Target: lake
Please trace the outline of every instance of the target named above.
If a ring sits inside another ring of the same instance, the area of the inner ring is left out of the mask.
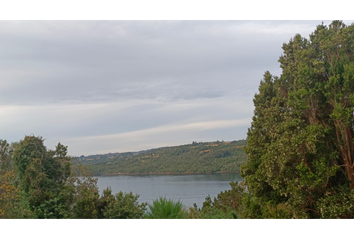
[[[239,174],[235,173],[225,173],[221,174],[195,175],[157,175],[135,176],[102,176],[98,177],[98,186],[101,194],[104,189],[110,186],[114,194],[120,191],[127,192],[131,191],[135,194],[140,194],[139,202],[147,202],[151,204],[153,200],[154,200],[160,196],[166,196],[166,198],[170,198],[176,200],[181,200],[185,207],[192,207],[195,202],[197,205],[200,209],[208,194],[213,198],[217,196],[217,194],[223,191],[231,189],[229,183],[232,181],[236,181],[240,182],[244,179]]]

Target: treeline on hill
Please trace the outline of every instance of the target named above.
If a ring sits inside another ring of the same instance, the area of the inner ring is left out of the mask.
[[[167,147],[132,153],[122,153],[101,155],[83,156],[77,159],[84,165],[90,164],[92,170],[94,175],[107,175],[130,174],[196,174],[226,172],[240,172],[240,167],[247,160],[247,156],[242,149],[246,144],[246,140],[238,140],[240,141],[225,142],[223,141],[194,143],[185,145],[172,147]]]

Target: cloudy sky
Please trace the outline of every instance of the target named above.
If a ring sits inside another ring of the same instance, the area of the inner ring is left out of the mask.
[[[279,76],[281,72],[278,59],[282,52],[281,46],[297,33],[307,37],[321,21],[0,21],[0,138],[10,142],[22,140],[26,135],[44,136],[47,147],[52,149],[59,142],[69,147],[69,155],[84,155],[114,152],[134,151],[158,147],[185,144],[195,141],[237,140],[246,138],[247,129],[250,125],[254,109],[252,101],[264,72],[268,70],[273,74]],[[344,23],[351,24],[352,20]]]

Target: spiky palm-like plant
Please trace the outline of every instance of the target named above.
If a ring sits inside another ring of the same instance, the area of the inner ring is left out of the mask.
[[[159,197],[158,199],[154,200],[152,206],[150,203],[149,205],[149,209],[150,211],[145,214],[145,218],[152,219],[183,219],[187,217],[185,211],[183,211],[183,205],[181,201],[175,201],[171,199],[166,199],[166,197]]]

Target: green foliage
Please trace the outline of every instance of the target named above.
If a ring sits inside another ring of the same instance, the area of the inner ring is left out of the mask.
[[[255,111],[251,127],[248,131],[247,145],[244,151],[249,155],[246,163],[240,170],[250,193],[244,195],[245,217],[258,218],[343,218],[354,217],[354,212],[352,206],[352,194],[354,187],[354,156],[353,129],[354,119],[353,115],[354,101],[354,57],[353,53],[354,31],[354,25],[346,26],[341,21],[333,21],[330,26],[319,25],[308,40],[297,35],[287,43],[283,45],[284,54],[279,59],[283,72],[280,78],[272,76],[269,72],[265,73],[259,87],[259,93],[254,96]]]
[[[19,189],[19,188],[16,184],[15,174],[13,170],[6,172],[1,170],[0,179],[0,218],[10,219],[21,218],[34,218],[35,214],[29,210],[28,203],[27,199],[25,198],[23,194]]]
[[[240,210],[242,197],[243,197],[243,193],[245,192],[245,186],[242,184],[238,184],[238,182],[230,182],[231,189],[223,192],[219,193],[212,204],[215,207],[224,211],[225,213],[228,209],[239,210]],[[204,208],[204,203],[203,206]]]
[[[242,218],[243,206],[242,199],[243,201],[243,196],[245,192],[245,187],[242,183],[238,185],[238,182],[230,182],[231,189],[220,193],[212,200],[209,195],[205,198],[202,209],[197,209],[196,205],[192,208],[189,209],[188,216],[190,218],[215,219],[233,219]]]
[[[110,205],[111,206],[113,205],[111,203],[115,201],[115,197],[112,193],[112,192],[111,188],[106,187],[108,188],[103,190],[103,195],[99,198],[97,207],[98,211],[98,217],[99,219],[103,219],[104,217],[104,213],[105,209]]]
[[[55,197],[55,198],[47,200],[39,206],[35,208],[35,211],[37,218],[42,219],[67,219],[72,217],[67,205],[65,205],[65,201],[59,197]]]
[[[193,205],[194,205],[193,207],[189,207],[188,209],[184,207],[182,208],[182,212],[183,210],[185,217],[186,215],[186,219],[202,219],[201,210],[197,208],[197,204],[194,203]]]
[[[187,214],[186,213],[183,209],[183,205],[181,201],[175,201],[170,199],[166,199],[166,197],[159,197],[158,199],[154,200],[152,206],[150,203],[149,206],[149,212],[146,213],[145,218],[152,219],[182,219],[187,218]]]
[[[121,192],[113,196],[110,189],[106,189],[100,199],[97,183],[97,178],[93,178],[92,172],[89,166],[85,166],[78,162],[72,161],[71,157],[67,156],[67,147],[59,143],[54,150],[47,150],[43,143],[42,137],[26,136],[24,140],[10,145],[4,140],[0,140],[0,218],[40,218],[44,219],[77,218],[82,219],[105,218],[142,218],[146,209],[146,203],[138,204],[138,195],[128,194]]]
[[[210,197],[211,196],[207,196],[204,203],[203,202],[203,207],[199,214],[198,218],[205,219],[235,219],[239,218],[238,215],[237,211],[229,206],[223,206],[223,208],[219,208],[218,206],[213,204],[213,202]],[[214,200],[215,202],[215,197]]]
[[[16,200],[12,199],[11,203],[15,205],[7,210],[7,218],[69,218],[78,217],[77,210],[83,204],[84,200],[87,196],[86,192],[93,189],[98,192],[96,182],[92,182],[92,177],[84,175],[85,168],[71,163],[71,158],[67,156],[67,148],[59,143],[54,150],[47,150],[41,137],[26,136],[25,139],[10,146],[4,141],[0,141],[1,149],[1,171],[12,169],[14,173],[11,182],[11,188],[16,196]],[[10,212],[17,212],[10,216]],[[83,189],[89,189],[85,192]]]
[[[13,149],[7,142],[6,140],[1,140],[0,138],[0,173],[9,171],[13,170],[13,165],[11,161]]]
[[[102,212],[104,218],[113,219],[138,219],[143,217],[146,209],[146,203],[139,204],[138,199],[140,195],[134,195],[132,192],[128,193],[124,193],[121,191],[114,196],[112,196],[110,188],[105,190],[104,199],[100,201],[108,204],[107,205]]]
[[[82,187],[80,190],[76,203],[73,208],[74,216],[74,218],[85,219],[94,219],[98,218],[98,214],[97,207],[99,196],[98,191],[93,190],[93,191],[87,187]]]
[[[199,210],[198,210],[195,208],[190,208],[188,214],[188,218],[195,219],[236,219],[239,217],[238,216],[237,212],[231,209],[229,211],[225,212],[220,209],[211,207],[205,207],[203,211]]]
[[[20,142],[14,151],[13,159],[18,171],[21,190],[28,195],[29,203],[33,210],[52,199],[63,199],[59,197],[61,192],[62,191],[69,174],[66,166],[70,161],[70,157],[65,156],[67,148],[59,143],[57,146],[55,151],[47,150],[43,143],[43,139],[41,137],[27,136]]]
[[[94,219],[98,218],[98,210],[97,208],[99,196],[99,192],[97,184],[97,179],[92,177],[92,172],[88,166],[84,166],[79,163],[71,163],[70,178],[69,176],[68,181],[66,192],[67,192],[68,206],[70,203],[73,207],[73,218],[86,219]]]
[[[267,202],[266,206],[262,208],[263,212],[262,211],[263,218],[270,219],[287,219],[292,218],[292,215],[291,208],[290,208],[285,204],[280,203],[276,205],[277,204],[272,204],[271,200],[270,202]]]
[[[242,213],[244,218],[251,219],[259,219],[263,218],[262,214],[262,207],[267,205],[265,204],[267,203],[262,203],[260,200],[253,196],[248,193],[244,193],[243,196],[242,200],[242,204],[244,209]]]
[[[19,182],[17,176],[16,178],[17,173],[14,164],[12,160],[13,149],[16,144],[10,144],[5,140],[0,140],[0,218],[8,218],[12,219],[17,218],[35,218],[36,216],[34,212],[29,210],[29,204],[28,200],[23,192],[19,187]]]

